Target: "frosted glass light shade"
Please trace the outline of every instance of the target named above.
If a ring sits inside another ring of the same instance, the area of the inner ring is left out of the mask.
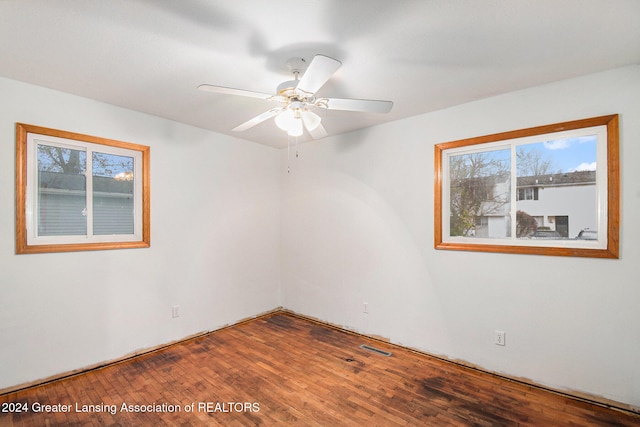
[[[282,130],[288,132],[292,127],[295,120],[295,116],[293,110],[286,110],[276,116],[274,120],[276,125]]]
[[[290,127],[288,130],[288,135],[291,136],[296,136],[294,137],[301,136],[303,133],[303,125],[302,120],[298,118],[294,118],[290,125]]]
[[[282,130],[287,132],[291,136],[301,136],[303,133],[303,124],[301,119],[297,117],[293,110],[286,110],[275,117],[274,121],[278,127]]]

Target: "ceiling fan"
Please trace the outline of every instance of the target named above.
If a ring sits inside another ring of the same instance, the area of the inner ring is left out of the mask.
[[[214,85],[204,84],[197,87],[201,90],[216,93],[249,97],[278,102],[280,106],[272,108],[257,116],[235,127],[232,131],[240,132],[251,128],[273,117],[276,125],[290,135],[295,137],[303,135],[305,129],[313,139],[319,139],[329,135],[321,123],[321,117],[311,110],[320,109],[380,113],[388,113],[394,104],[390,101],[357,99],[348,99],[317,97],[316,92],[329,80],[342,64],[338,60],[322,55],[315,55],[305,72],[300,76],[306,62],[303,58],[293,58],[287,61],[287,65],[294,75],[294,80],[283,82],[277,88],[275,95]]]

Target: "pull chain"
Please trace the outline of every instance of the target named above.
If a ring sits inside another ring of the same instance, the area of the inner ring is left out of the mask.
[[[291,172],[291,152],[290,154],[291,148],[291,136],[287,136],[287,173],[290,174]],[[299,158],[298,143],[298,137],[295,137],[294,150],[295,148],[295,159]]]
[[[287,173],[290,174],[290,138],[291,137],[287,136]]]

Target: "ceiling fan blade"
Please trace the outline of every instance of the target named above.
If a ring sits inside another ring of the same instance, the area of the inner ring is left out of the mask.
[[[338,110],[353,111],[379,113],[387,113],[392,109],[393,103],[392,101],[373,100],[353,99],[327,98],[322,98],[317,100],[315,104],[316,106],[332,110]]]
[[[315,140],[323,138],[327,136],[328,136],[328,134],[324,127],[320,124],[310,131],[307,127],[307,130],[311,137]]]
[[[251,91],[219,86],[204,84],[198,86],[199,90],[216,93],[249,97],[267,100],[271,99],[275,99],[274,95]]]
[[[296,89],[300,90],[306,93],[315,94],[331,77],[340,67],[342,65],[340,61],[323,55],[316,55],[311,62],[297,84]]]
[[[248,129],[274,116],[283,111],[283,108],[274,108],[267,111],[239,125],[232,129],[232,131],[240,132]]]

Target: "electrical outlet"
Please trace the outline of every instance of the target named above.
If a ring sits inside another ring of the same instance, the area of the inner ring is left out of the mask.
[[[179,317],[180,315],[180,307],[176,305],[172,307],[172,317],[175,318]]]
[[[368,303],[366,302],[364,303],[363,304],[363,313],[367,314],[369,313],[368,310]]]
[[[500,331],[496,330],[495,333],[495,343],[496,345],[505,346],[506,342],[505,341],[505,335],[506,335],[504,331]]]

